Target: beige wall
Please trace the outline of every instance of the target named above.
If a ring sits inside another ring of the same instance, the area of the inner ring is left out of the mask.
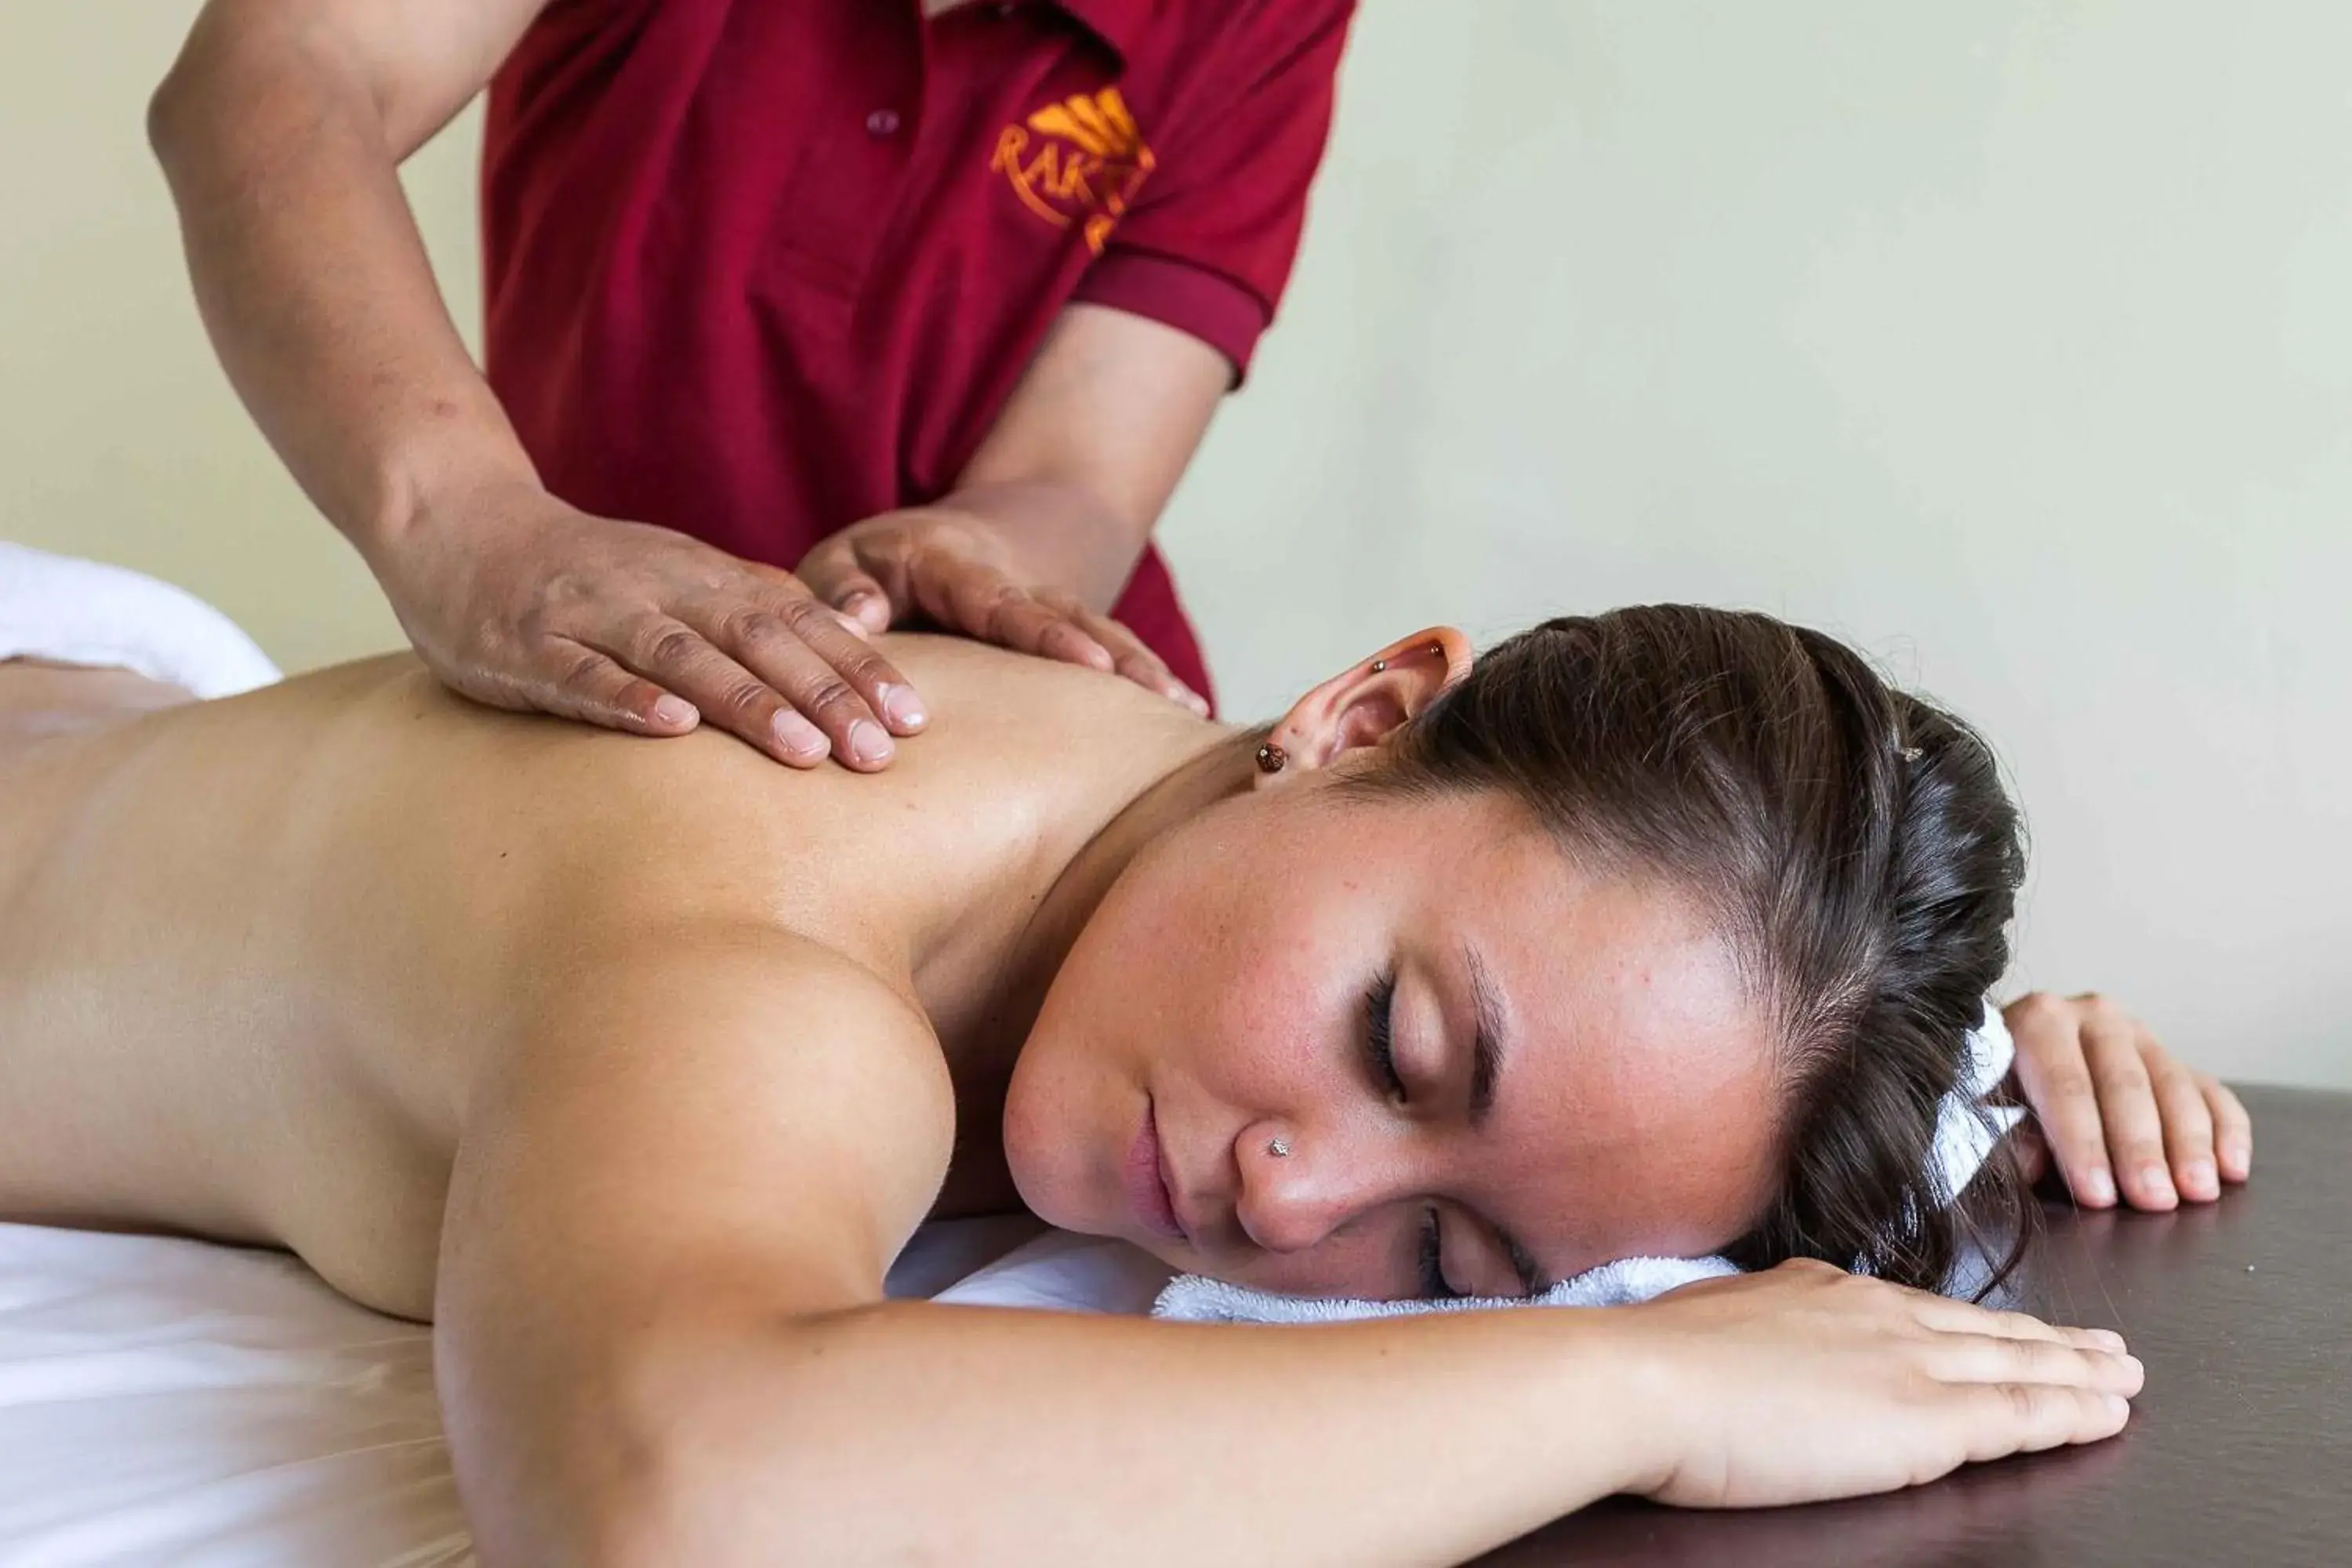
[[[144,105],[200,7],[198,0],[81,0],[0,5],[0,538],[120,561],[179,582],[223,606],[285,665],[297,668],[401,644],[401,633],[357,557],[319,520],[247,418],[211,353],[189,293],[169,197],[144,141]],[[412,163],[412,185],[457,318],[471,330],[479,310],[469,193],[477,117],[472,114]]]
[[[1663,597],[1755,605],[1838,629],[1977,719],[2003,750],[2030,809],[2038,851],[2021,978],[2123,994],[2197,1058],[2242,1076],[2352,1083],[2352,10],[2327,0],[1954,5],[1370,0],[1348,66],[1341,124],[1292,302],[1247,394],[1229,407],[1165,530],[1236,712],[1265,713],[1298,684],[1411,625],[1449,617],[1492,635],[1550,611]],[[141,142],[140,109],[194,3],[110,0],[0,16],[0,534],[133,562],[205,591],[295,666],[386,644],[396,635],[360,570],[277,472],[210,363],[180,275],[166,204]],[[413,166],[410,184],[463,322],[476,312],[469,120]]]

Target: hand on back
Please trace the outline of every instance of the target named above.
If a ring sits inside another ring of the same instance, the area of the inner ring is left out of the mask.
[[[873,633],[914,621],[1032,655],[1117,674],[1207,717],[1208,708],[1133,631],[1107,614],[1093,610],[1066,588],[1035,581],[1019,569],[1010,551],[985,523],[961,515],[950,507],[907,509],[869,518],[818,543],[803,560],[798,570],[814,593]]]
[[[548,713],[645,735],[675,736],[713,723],[781,762],[807,768],[832,757],[861,772],[884,767],[894,754],[893,738],[918,732],[929,718],[908,680],[866,641],[862,628],[821,603],[791,574],[743,561],[671,530],[592,516],[527,487],[478,500],[465,514],[465,538],[426,533],[405,542],[378,571],[401,621],[424,660],[452,689],[493,707]]]
[[[870,634],[912,619],[1036,656],[1113,672],[1205,714],[1206,708],[1129,628],[1046,585],[1023,583],[991,549],[987,531],[922,512],[885,513],[820,546],[808,559],[824,596],[792,573],[740,559],[669,529],[592,516],[528,487],[481,499],[467,510],[463,539],[425,530],[384,554],[378,574],[421,658],[450,688],[492,707],[546,713],[648,736],[674,736],[713,723],[779,761],[806,768],[831,757],[857,771],[879,770],[895,755],[894,740],[919,732],[929,717],[910,682],[867,640]]]

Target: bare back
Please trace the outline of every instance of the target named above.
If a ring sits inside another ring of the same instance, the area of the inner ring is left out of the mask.
[[[1141,703],[1160,724],[1175,711],[1113,679],[929,639],[892,639],[944,718],[885,775],[791,773],[721,735],[651,742],[480,710],[447,695],[405,656],[341,667],[230,701],[194,704],[23,748],[0,763],[0,1216],[160,1227],[290,1247],[359,1300],[419,1315],[429,1296],[451,1163],[478,1074],[593,963],[614,963],[681,921],[786,931],[917,1003],[909,953],[942,939],[975,972],[1020,910],[973,910],[1008,865],[1036,855],[1054,805],[1035,758]]]

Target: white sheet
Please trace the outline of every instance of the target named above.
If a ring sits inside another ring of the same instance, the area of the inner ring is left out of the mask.
[[[0,1224],[0,1564],[18,1568],[109,1563],[392,1565],[433,1568],[475,1561],[457,1500],[432,1385],[429,1330],[373,1314],[336,1295],[290,1257],[183,1240]],[[1069,1236],[1021,1218],[928,1226],[891,1273],[891,1294],[966,1303],[1141,1313],[1170,1278],[1165,1267],[1123,1243]]]

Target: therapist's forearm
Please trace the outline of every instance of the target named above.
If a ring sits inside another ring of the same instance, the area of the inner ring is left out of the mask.
[[[938,510],[952,511],[986,527],[1003,545],[1023,580],[1064,588],[1096,611],[1108,612],[1121,595],[1150,538],[1152,519],[1125,514],[1084,485],[1061,479],[994,482],[960,489],[936,503]]]
[[[957,478],[954,491],[937,505],[982,521],[1003,541],[1026,581],[1063,587],[1097,612],[1108,611],[1121,593],[1231,383],[1232,367],[1220,352],[1185,331],[1118,310],[1076,302],[1063,311],[986,437]]]
[[[537,482],[530,462],[452,323],[396,175],[399,156],[369,80],[324,30],[292,19],[257,26],[232,5],[226,19],[207,14],[150,109],[150,133],[178,206],[195,300],[230,381],[307,495],[372,563],[438,490]]]

